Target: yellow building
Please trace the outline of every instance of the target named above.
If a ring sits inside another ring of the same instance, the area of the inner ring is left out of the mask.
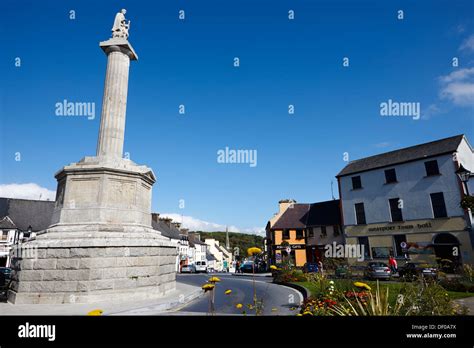
[[[272,264],[280,264],[281,262],[289,259],[293,266],[302,267],[306,262],[306,245],[305,241],[306,223],[305,219],[311,204],[299,204],[292,200],[283,200],[279,202],[280,208],[277,218],[269,221],[267,225],[267,239],[270,245],[269,252],[269,257]]]
[[[279,202],[280,206],[279,213],[267,223],[267,232],[268,258],[272,264],[279,264],[289,259],[292,265],[298,267],[302,267],[307,263],[315,263],[320,261],[324,262],[325,256],[324,250],[326,245],[334,243],[339,244],[344,244],[344,238],[341,232],[341,224],[339,204],[339,200],[334,200],[309,204],[299,204],[292,200],[284,200]]]

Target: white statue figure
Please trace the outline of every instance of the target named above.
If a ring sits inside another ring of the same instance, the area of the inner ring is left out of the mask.
[[[119,37],[127,39],[128,39],[129,34],[128,33],[130,26],[130,22],[129,20],[127,24],[125,17],[126,11],[127,10],[123,9],[118,13],[116,14],[113,27],[112,30],[112,38]]]

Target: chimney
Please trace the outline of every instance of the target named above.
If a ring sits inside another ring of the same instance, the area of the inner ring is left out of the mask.
[[[159,220],[163,222],[169,227],[171,227],[171,223],[172,219],[170,218],[159,218]]]
[[[284,199],[279,201],[279,214],[281,214],[285,212],[290,206],[296,203],[296,200],[290,199]]]
[[[157,222],[159,221],[159,215],[161,214],[157,213],[152,213],[152,221]]]
[[[171,222],[171,224],[174,228],[179,229],[181,225],[181,223],[175,222]]]

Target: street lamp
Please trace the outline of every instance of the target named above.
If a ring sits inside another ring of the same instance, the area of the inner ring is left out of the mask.
[[[469,196],[468,182],[471,174],[471,172],[462,166],[462,163],[459,168],[455,172],[459,178],[464,184],[466,189],[466,195]]]

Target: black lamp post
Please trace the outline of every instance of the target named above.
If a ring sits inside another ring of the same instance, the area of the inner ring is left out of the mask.
[[[465,186],[466,190],[466,195],[468,196],[470,195],[468,187],[468,183],[471,173],[471,172],[463,167],[462,165],[462,163],[458,169],[457,169],[455,173],[456,173]]]

